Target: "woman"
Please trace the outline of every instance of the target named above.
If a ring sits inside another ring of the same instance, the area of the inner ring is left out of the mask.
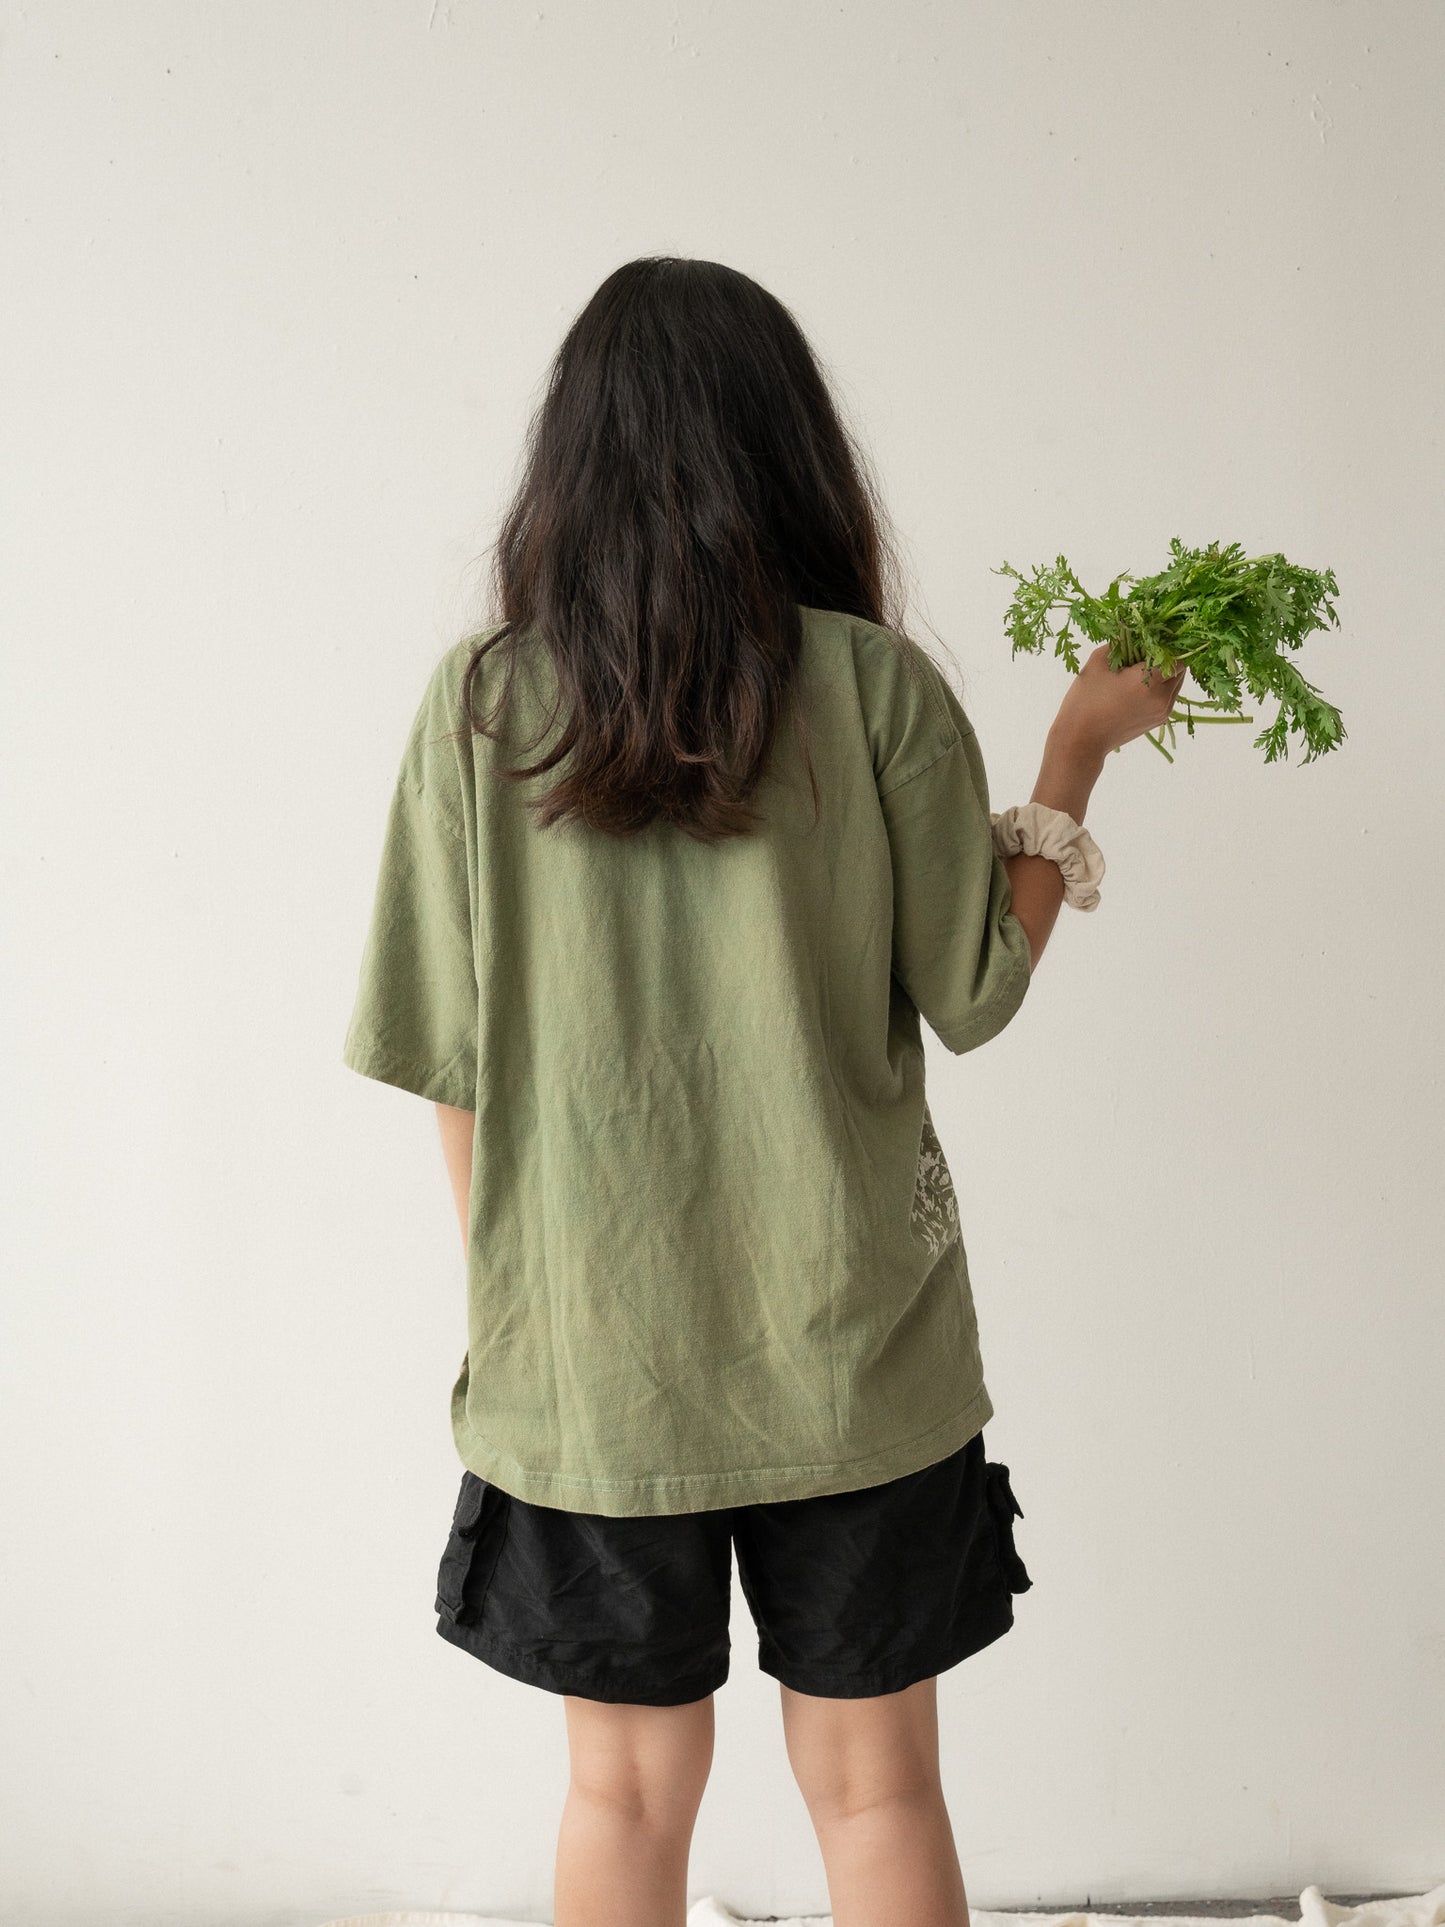
[[[437,1632],[458,1648],[564,1699],[573,1770],[555,1858],[557,1927],[675,1927],[685,1918],[688,1845],[713,1750],[713,1693],[727,1676],[732,1552],[757,1629],[759,1665],[779,1680],[786,1750],[819,1837],[836,1927],[966,1927],[967,1903],[938,1775],[936,1675],[1005,1633],[1028,1577],[1013,1542],[1008,1468],[985,1459],[982,1428],[991,1414],[953,1187],[925,1099],[921,1018],[955,1054],[981,1045],[1017,1013],[1064,898],[1092,908],[1101,862],[1081,820],[1107,753],[1166,717],[1179,687],[1091,655],[1049,730],[1031,802],[992,821],[979,741],[948,680],[899,626],[895,563],[874,490],[810,347],[787,309],[748,277],[711,261],[634,260],[608,277],[567,331],[530,433],[525,472],[495,545],[495,621],[447,651],[430,676],[402,756],[344,1059],[354,1068],[435,1102],[467,1256],[469,1345],[450,1402],[463,1479],[437,1580]]]

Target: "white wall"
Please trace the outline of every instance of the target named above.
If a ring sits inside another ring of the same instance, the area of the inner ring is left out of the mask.
[[[1064,670],[1008,658],[998,565],[1069,555],[1089,583],[1161,565],[1169,538],[1238,540],[1338,572],[1342,626],[1302,661],[1344,711],[1350,741],[1323,764],[1265,768],[1243,730],[1202,736],[1171,767],[1138,743],[1107,772],[1090,819],[1110,865],[1102,910],[1065,918],[1020,1021],[977,1056],[930,1059],[936,1112],[963,1200],[995,1417],[989,1451],[1011,1464],[1034,1583],[1010,1636],[942,1680],[948,1789],[976,1905],[1428,1886],[1445,1867],[1440,1261],[1440,426],[1440,9],[1422,4],[1094,5],[741,0],[67,5],[4,5],[6,902],[10,909],[4,1420],[6,1922],[282,1927],[407,1904],[546,1916],[566,1758],[560,1701],[494,1676],[434,1636],[430,1597],[457,1481],[446,1399],[464,1341],[462,1261],[430,1108],[339,1063],[395,759],[425,672],[478,612],[483,562],[545,367],[567,321],[611,268],[644,251],[707,255],[749,270],[793,307],[831,365],[880,469],[921,589],[914,608],[958,659],[999,802],[1025,796]],[[822,1908],[823,1880],[741,1596],[691,1887],[756,1912]]]

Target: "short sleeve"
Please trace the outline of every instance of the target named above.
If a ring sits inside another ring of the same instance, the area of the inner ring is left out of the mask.
[[[895,974],[925,1020],[947,1049],[958,1055],[996,1036],[1020,1008],[1032,977],[1028,935],[1010,909],[1011,891],[1007,869],[993,847],[986,772],[975,731],[941,673],[931,664],[926,672],[934,715],[925,747],[910,760],[900,781],[880,784],[880,798],[890,846],[894,891],[893,957]]]
[[[467,835],[461,801],[461,771],[470,753],[446,739],[459,720],[450,710],[451,680],[439,665],[412,726],[387,814],[369,929],[364,942],[356,996],[343,1047],[343,1062],[362,1074],[438,1102],[465,1109],[476,1108],[478,1008]]]

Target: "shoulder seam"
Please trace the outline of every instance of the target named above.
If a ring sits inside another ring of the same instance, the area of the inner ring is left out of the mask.
[[[878,790],[880,798],[891,794],[930,769],[953,750],[962,748],[970,741],[976,742],[977,738],[971,722],[962,731],[956,728],[951,718],[947,720],[947,726],[951,732],[949,742],[925,762],[919,765],[897,780]]]
[[[404,773],[399,779],[401,786],[419,802],[429,816],[455,840],[465,842],[465,830],[458,828],[434,801],[425,787],[413,781]]]
[[[880,799],[891,795],[932,768],[955,750],[961,747],[963,739],[956,734],[951,736],[947,744],[939,750],[925,762],[911,770],[905,775],[884,787],[879,787],[878,792]]]

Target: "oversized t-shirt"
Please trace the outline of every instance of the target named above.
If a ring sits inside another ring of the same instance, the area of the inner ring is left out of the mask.
[[[1028,943],[991,838],[986,774],[975,732],[938,664],[896,630],[805,606],[798,689],[820,794],[817,818],[793,719],[780,721],[754,802],[763,819],[753,831],[710,846],[663,822],[623,839],[573,821],[538,829],[523,805],[556,778],[497,779],[497,743],[464,727],[460,681],[478,633],[453,645],[434,667],[410,729],[389,810],[344,1061],[361,1074],[475,1114],[466,1262],[467,1350],[449,1400],[453,1439],[465,1467],[523,1501],[614,1516],[676,1513],[864,1488],[936,1462],[974,1437],[991,1415],[954,1187],[926,1100],[920,1014],[948,1051],[961,1054],[993,1037],[1019,1009],[1031,978]],[[524,640],[507,728],[508,761],[530,762],[556,687],[544,647]],[[476,707],[484,714],[501,686],[503,645],[483,659]]]

